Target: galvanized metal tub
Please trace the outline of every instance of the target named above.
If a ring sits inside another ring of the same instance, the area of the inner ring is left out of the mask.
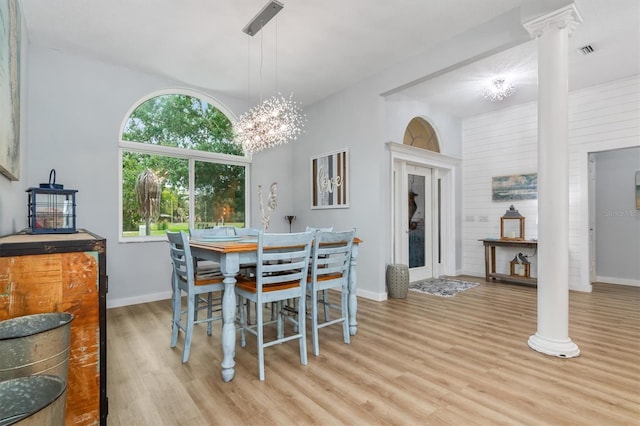
[[[37,374],[47,374],[62,377],[66,382],[68,375],[68,366],[70,342],[70,324],[74,317],[72,313],[61,312],[30,315],[0,321],[0,380],[5,380]]]
[[[66,381],[58,376],[44,375],[33,375],[0,382],[0,426],[11,425],[28,426],[26,425],[40,426],[45,425],[50,426],[64,425],[66,396]]]

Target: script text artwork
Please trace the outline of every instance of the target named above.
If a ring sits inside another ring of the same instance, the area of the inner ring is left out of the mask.
[[[331,177],[325,175],[324,167],[319,167],[317,174],[317,181],[318,191],[322,193],[322,192],[333,193],[336,188],[342,186],[342,177],[338,175]]]

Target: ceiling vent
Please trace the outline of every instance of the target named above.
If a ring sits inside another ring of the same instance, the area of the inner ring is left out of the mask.
[[[584,55],[587,55],[594,52],[594,48],[590,45],[586,45],[577,49]]]

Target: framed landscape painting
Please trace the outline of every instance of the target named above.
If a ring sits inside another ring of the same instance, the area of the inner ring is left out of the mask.
[[[537,173],[533,173],[531,174],[527,174],[492,177],[492,201],[505,201],[522,200],[537,199]]]
[[[20,50],[20,17],[17,0],[0,1],[0,172],[11,180],[19,180],[20,154],[19,134],[20,130],[20,73],[19,66],[20,60],[19,56]]]
[[[312,198],[311,209],[339,208],[345,208],[349,207],[349,176],[348,149],[332,152],[311,158],[311,190]]]
[[[639,169],[636,173],[636,209],[639,210],[640,210],[640,171]]]

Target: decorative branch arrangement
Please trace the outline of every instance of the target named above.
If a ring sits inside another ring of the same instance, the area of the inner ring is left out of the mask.
[[[270,222],[270,217],[272,213],[275,209],[277,205],[277,182],[273,182],[270,187],[269,197],[268,198],[266,212],[263,204],[262,187],[260,184],[258,187],[258,192],[259,204],[261,215],[261,221],[265,232],[268,230]]]

